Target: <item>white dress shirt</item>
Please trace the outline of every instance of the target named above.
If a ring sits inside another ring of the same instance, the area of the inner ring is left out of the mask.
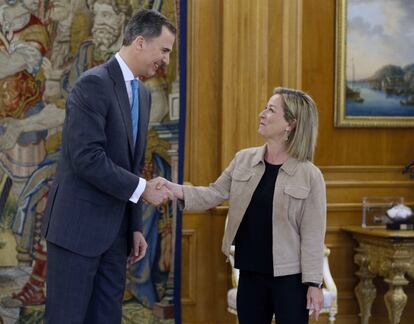
[[[122,72],[126,87],[129,100],[129,101],[131,105],[132,99],[132,95],[131,82],[134,78],[134,76],[132,72],[120,55],[118,51],[115,56],[120,66]],[[144,178],[140,178],[139,184],[132,195],[129,200],[134,203],[137,203],[139,199],[144,191],[146,186],[146,181]]]

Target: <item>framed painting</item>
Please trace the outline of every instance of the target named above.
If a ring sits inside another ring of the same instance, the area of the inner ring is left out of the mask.
[[[340,127],[414,127],[414,51],[414,21],[412,17],[414,13],[414,2],[410,0],[337,0],[336,35],[335,92],[335,126]]]

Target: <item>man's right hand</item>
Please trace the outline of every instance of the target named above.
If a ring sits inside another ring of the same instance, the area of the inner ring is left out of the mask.
[[[175,197],[174,195],[164,184],[168,181],[161,177],[157,177],[157,178],[147,181],[145,190],[142,195],[143,200],[150,205],[157,206],[167,202],[169,199],[174,201]]]

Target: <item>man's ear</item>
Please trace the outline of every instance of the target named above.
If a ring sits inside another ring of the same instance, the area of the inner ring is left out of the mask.
[[[142,49],[145,43],[145,40],[143,36],[140,35],[135,38],[134,43],[137,49]]]

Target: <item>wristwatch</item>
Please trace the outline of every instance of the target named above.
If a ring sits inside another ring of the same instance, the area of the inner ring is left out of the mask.
[[[322,283],[306,282],[302,284],[312,287],[315,287],[321,289],[323,285]]]

